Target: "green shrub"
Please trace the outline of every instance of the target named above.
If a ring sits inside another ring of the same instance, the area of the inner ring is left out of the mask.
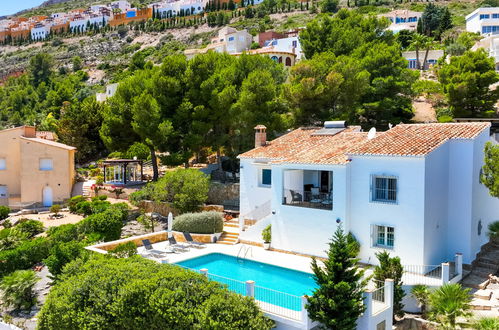
[[[191,213],[186,213],[176,217],[173,222],[173,229],[174,231],[204,234],[209,234],[218,233],[223,231],[223,216],[221,212],[207,211],[209,212]]]
[[[494,239],[499,238],[499,221],[497,221],[490,223],[488,226],[488,233],[489,238]]]
[[[438,122],[443,123],[448,123],[453,121],[453,117],[447,116],[448,115],[444,115],[439,117],[438,118]]]
[[[78,229],[77,225],[73,224],[66,224],[54,227],[50,227],[47,231],[47,235],[51,240],[52,242],[57,243],[61,243],[73,241],[78,239]]]
[[[107,329],[138,329],[147,327],[153,329],[235,329],[264,330],[273,328],[273,322],[267,319],[259,309],[253,299],[228,291],[224,286],[201,275],[173,265],[156,263],[137,256],[123,259],[111,258],[98,255],[84,262],[77,260],[67,265],[58,281],[51,290],[38,316],[38,326],[39,330],[52,329],[80,329],[84,328]]]
[[[26,234],[28,238],[31,238],[43,232],[44,231],[44,227],[42,222],[36,220],[26,219],[21,219],[15,226],[13,229],[14,231]]]
[[[3,220],[7,218],[10,212],[10,208],[6,206],[0,206],[0,220]]]
[[[271,231],[271,223],[262,230],[262,238],[265,243],[270,243],[271,241],[272,236]]]
[[[483,317],[473,322],[473,329],[478,330],[499,330],[499,320],[498,318],[490,317]]]
[[[137,248],[134,242],[130,241],[125,243],[120,244],[113,249],[109,251],[109,254],[115,257],[120,258],[127,258],[137,254]]]
[[[84,248],[86,244],[82,242],[74,241],[63,243],[56,244],[52,247],[50,251],[50,255],[43,261],[48,268],[51,274],[56,276],[60,274],[64,266],[68,263],[76,259],[86,252]]]
[[[0,251],[0,268],[0,277],[19,269],[26,269],[30,268],[44,259],[48,257],[50,248],[50,243],[48,239],[44,238],[38,238],[29,241],[25,241],[14,249],[2,251]]]
[[[27,234],[13,230],[10,228],[6,228],[0,231],[0,251],[6,250],[13,249],[18,246],[24,241],[27,240]]]
[[[87,200],[87,198],[83,196],[79,195],[71,198],[68,202],[68,207],[71,213],[76,213],[78,208],[77,206],[78,204]]]
[[[129,200],[132,204],[133,205],[137,206],[138,205],[140,201],[147,200],[152,200],[153,196],[153,187],[154,187],[152,183],[150,183],[140,190],[134,192],[129,195]]]
[[[36,304],[36,296],[33,291],[33,287],[39,279],[34,271],[30,270],[18,270],[9,275],[3,277],[0,286],[2,293],[2,300],[7,306],[11,306],[17,309],[28,309]]]
[[[77,224],[79,233],[80,233],[86,236],[90,234],[95,234],[99,235],[101,240],[108,241],[119,239],[121,235],[121,230],[127,217],[128,212],[124,209],[128,207],[123,203],[119,203],[111,206],[104,212],[93,214],[84,219]]]
[[[57,215],[61,210],[61,205],[57,204],[55,204],[50,207],[50,212]]]

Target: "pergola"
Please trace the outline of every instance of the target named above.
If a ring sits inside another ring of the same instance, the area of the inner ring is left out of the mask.
[[[143,181],[143,161],[134,159],[109,159],[102,162],[104,175],[104,183],[111,184],[118,184],[125,185],[131,183],[138,183]],[[140,164],[140,177],[138,171],[138,167]]]

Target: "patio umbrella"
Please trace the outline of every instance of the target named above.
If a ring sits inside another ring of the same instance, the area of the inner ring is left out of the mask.
[[[170,212],[169,211],[168,218],[168,236],[169,238],[172,237],[172,233],[173,219],[173,214]]]

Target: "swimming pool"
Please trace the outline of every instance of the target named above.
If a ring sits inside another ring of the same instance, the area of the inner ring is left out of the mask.
[[[247,290],[244,282],[251,280],[255,281],[255,299],[261,301],[289,309],[297,311],[301,310],[301,299],[297,298],[306,294],[311,295],[313,291],[317,286],[313,278],[312,274],[268,264],[240,258],[220,253],[211,253],[206,255],[177,263],[177,265],[192,269],[199,270],[204,268],[208,269],[210,279],[223,283],[228,285],[229,290],[245,295]],[[284,293],[290,296],[283,295]]]

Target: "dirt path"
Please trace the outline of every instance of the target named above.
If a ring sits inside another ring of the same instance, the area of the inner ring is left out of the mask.
[[[418,98],[414,100],[412,104],[414,109],[414,114],[413,121],[416,122],[436,122],[437,120],[435,110],[432,105],[432,104],[427,101],[426,99],[422,98]]]

